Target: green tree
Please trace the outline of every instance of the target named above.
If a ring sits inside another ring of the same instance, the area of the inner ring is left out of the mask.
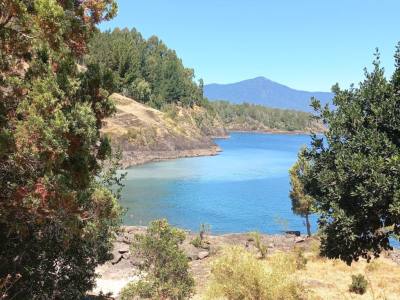
[[[289,171],[290,177],[290,186],[291,184],[290,196],[292,203],[292,211],[296,214],[301,216],[305,218],[306,225],[307,231],[308,236],[311,236],[311,228],[310,224],[309,217],[313,212],[313,208],[314,200],[311,196],[305,193],[303,184],[302,179],[307,176],[310,168],[310,163],[306,156],[306,149],[304,146],[300,151],[298,155],[298,159]]]
[[[316,199],[316,206],[320,214],[319,223],[322,236],[321,253],[332,258],[340,258],[350,264],[361,256],[370,259],[372,253],[377,257],[382,250],[390,249],[390,239],[391,235],[400,233],[400,82],[400,43],[395,55],[395,70],[391,79],[386,79],[380,64],[378,51],[371,72],[365,71],[365,78],[356,89],[353,85],[347,90],[340,89],[338,85],[333,87],[335,109],[331,110],[327,107],[322,108],[317,100],[312,101],[314,108],[319,112],[318,116],[328,127],[325,137],[313,136],[312,146],[306,155],[314,162],[305,181],[305,191]]]
[[[100,32],[95,35],[90,43],[90,53],[84,57],[87,64],[94,63],[99,64],[103,67],[111,70],[117,82],[117,91],[138,101],[144,102],[159,109],[168,104],[179,104],[185,106],[191,106],[195,104],[201,104],[203,100],[202,90],[194,81],[194,71],[184,67],[182,62],[174,51],[170,49],[157,37],[153,36],[146,40],[134,29],[131,30],[118,28],[112,31]]]
[[[112,156],[109,140],[100,136],[101,121],[115,110],[113,104],[108,98],[108,92],[113,86],[113,76],[96,65],[87,65],[87,71],[78,70],[77,63],[87,51],[87,41],[96,29],[96,24],[115,15],[116,5],[113,0],[74,1],[48,0],[5,0],[0,3],[0,230],[0,278],[18,278],[7,290],[5,298],[16,299],[80,299],[94,284],[96,266],[108,260],[112,237],[120,218],[120,210],[116,196],[108,187],[117,179],[103,167]]]
[[[171,227],[166,220],[157,220],[150,223],[145,235],[135,235],[135,241],[132,246],[133,252],[144,259],[143,263],[141,267],[146,274],[144,278],[138,282],[129,284],[123,290],[121,294],[121,300],[127,300],[133,299],[137,296],[154,299],[173,299],[177,300],[190,298],[194,290],[194,281],[189,272],[188,260],[186,256],[179,246],[185,239],[184,231]]]

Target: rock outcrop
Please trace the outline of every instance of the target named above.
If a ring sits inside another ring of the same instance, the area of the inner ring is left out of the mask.
[[[110,96],[116,104],[117,110],[116,114],[112,117],[104,120],[102,133],[111,137],[112,143],[122,151],[122,162],[123,167],[127,167],[147,162],[182,157],[213,155],[217,154],[220,150],[217,145],[213,142],[213,137],[226,137],[227,134],[223,126],[219,123],[218,119],[210,117],[205,109],[201,107],[188,108],[172,107],[170,111],[166,112],[162,112],[140,103],[134,100],[118,94],[114,94]]]

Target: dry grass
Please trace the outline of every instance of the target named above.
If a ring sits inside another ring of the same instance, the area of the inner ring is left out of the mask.
[[[249,300],[253,299],[278,300],[302,299],[301,295],[305,293],[295,273],[296,268],[296,264],[294,256],[290,254],[281,252],[273,255],[266,260],[258,260],[255,255],[247,251],[244,247],[238,246],[225,248],[222,254],[212,264],[210,281],[206,292],[203,297],[205,299],[238,299]]]
[[[400,267],[390,259],[382,257],[374,260],[369,263],[363,260],[354,263],[350,266],[339,260],[330,260],[318,257],[315,252],[309,252],[305,254],[309,258],[305,269],[297,272],[305,288],[309,290],[309,299],[316,299],[332,300],[341,299],[384,299],[391,300],[400,299]],[[368,285],[367,292],[363,295],[359,295],[349,292],[349,286],[351,282],[351,275],[363,274],[368,281]]]
[[[266,287],[267,299],[284,299],[288,297],[294,299],[326,300],[351,299],[378,299],[393,300],[400,299],[400,265],[383,256],[368,263],[364,260],[356,261],[350,266],[339,260],[332,260],[319,257],[318,242],[312,241],[304,252],[307,261],[305,268],[296,270],[290,258],[296,259],[296,250],[291,253],[279,252],[267,256],[267,260],[252,259],[252,254],[246,255],[241,252],[236,256],[228,253],[228,258],[223,258],[227,251],[220,253],[210,262],[212,267],[207,266],[207,276],[201,278],[201,287],[197,289],[197,294],[193,299],[229,299],[225,296],[221,296],[226,288],[230,293],[236,289],[248,287],[253,283],[258,281],[261,286]],[[351,275],[363,274],[368,282],[367,292],[363,295],[358,295],[349,291],[349,286],[352,281]],[[296,292],[284,297],[275,295],[291,290],[290,285],[275,290],[273,298],[270,298],[272,286],[276,286],[280,282],[293,283],[292,287],[296,290],[301,292],[300,298],[296,298]],[[260,275],[265,268],[269,269],[273,267],[277,280],[271,280],[272,277],[264,277]],[[219,279],[216,284],[215,278],[210,271],[217,266]],[[202,293],[207,285],[209,290],[206,296]],[[233,268],[240,272],[236,276],[232,275]],[[286,280],[284,274],[291,274]],[[264,278],[259,281],[254,278]],[[269,283],[264,285],[264,279]],[[254,299],[247,297],[239,299]],[[278,270],[282,270],[283,273],[279,274]],[[207,278],[212,280],[207,282]]]

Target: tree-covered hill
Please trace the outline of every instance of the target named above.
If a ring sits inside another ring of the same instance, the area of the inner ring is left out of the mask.
[[[243,104],[233,104],[226,101],[216,101],[214,102],[210,102],[210,105],[215,112],[220,118],[225,126],[228,130],[259,131],[287,131],[291,132],[296,131],[302,131],[307,132],[311,131],[318,132],[324,131],[324,127],[319,123],[312,119],[309,113],[300,111],[269,108],[264,106],[245,103]]]
[[[298,111],[268,108],[262,105],[240,104],[231,104],[227,102],[209,102],[203,96],[203,82],[196,83],[194,79],[194,71],[185,67],[175,51],[170,49],[157,37],[153,36],[146,40],[136,29],[121,29],[117,28],[112,31],[98,32],[92,39],[89,45],[89,53],[84,60],[84,64],[98,63],[102,68],[111,70],[116,92],[152,107],[166,111],[170,111],[173,106],[193,107],[197,105],[207,108],[208,116],[204,118],[204,112],[201,119],[208,119],[215,118],[222,119],[227,129],[234,130],[258,130],[263,131],[273,129],[287,131],[307,131],[311,129],[316,130],[320,129],[315,122],[310,121],[310,114]],[[199,127],[209,127],[210,121],[205,125],[200,122]]]
[[[153,36],[146,40],[142,36],[136,29],[121,29],[117,28],[112,31],[98,32],[92,39],[89,45],[90,54],[86,56],[84,61],[86,64],[97,63],[104,68],[111,69],[116,85],[116,91],[124,95],[151,106],[155,108],[161,108],[164,104],[179,103],[184,106],[191,106],[195,104],[199,104],[203,99],[202,90],[202,80],[198,85],[194,80],[194,71],[184,67],[181,60],[177,55],[175,51],[170,49],[157,37]]]

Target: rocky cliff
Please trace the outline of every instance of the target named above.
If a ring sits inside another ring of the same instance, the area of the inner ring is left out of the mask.
[[[217,118],[210,117],[203,107],[185,108],[175,106],[170,108],[164,112],[157,110],[131,99],[118,94],[114,94],[110,96],[115,102],[117,109],[116,114],[112,117],[105,120],[102,129],[102,133],[110,137],[114,146],[119,148],[122,152],[122,166],[127,167],[147,162],[182,157],[210,155],[216,155],[220,150],[214,142],[212,138],[216,136],[223,137],[227,136],[224,128]]]

